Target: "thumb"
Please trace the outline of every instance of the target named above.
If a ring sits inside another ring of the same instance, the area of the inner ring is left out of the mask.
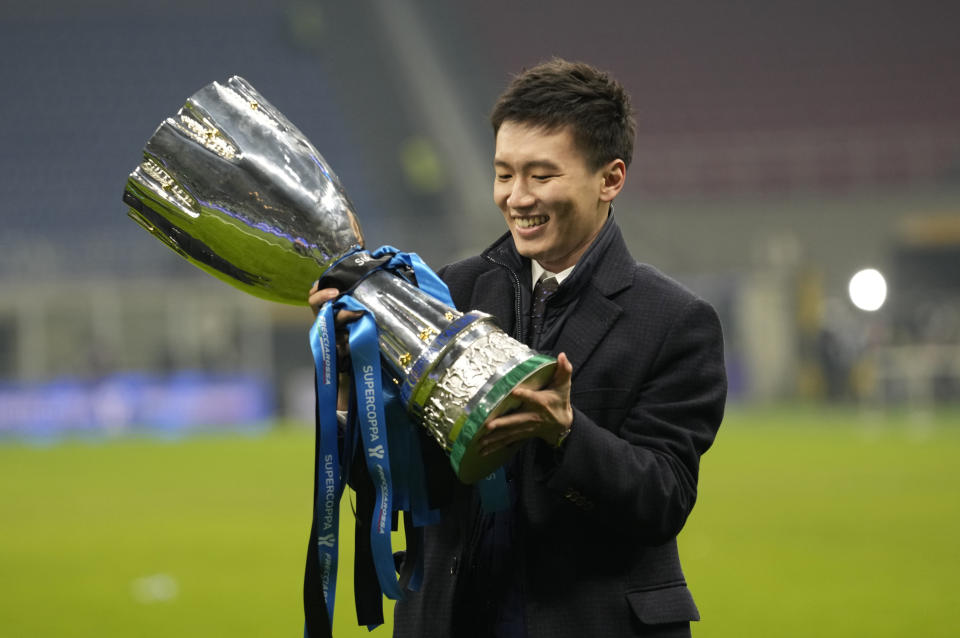
[[[565,353],[560,353],[557,358],[557,366],[550,384],[551,387],[559,387],[570,384],[572,376],[573,367]]]
[[[571,383],[573,367],[564,353],[560,353],[557,359],[558,364],[550,381],[541,389],[537,389],[529,387],[516,387],[511,391],[511,395],[522,400],[530,400],[537,395],[537,393],[546,390],[551,390],[569,388]]]

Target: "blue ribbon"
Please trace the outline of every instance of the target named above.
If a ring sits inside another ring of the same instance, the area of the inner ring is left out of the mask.
[[[404,253],[390,246],[383,246],[372,253],[375,259],[390,253],[395,253],[393,257],[384,267],[390,270],[394,270],[402,266],[407,266],[413,270],[417,280],[417,286],[426,293],[438,300],[452,307],[454,306],[448,287],[430,267],[415,253]]]
[[[334,331],[334,320],[333,305],[328,303],[323,306],[310,332],[310,342],[315,361],[318,404],[318,437],[320,441],[320,457],[317,463],[317,480],[316,501],[314,505],[314,525],[317,532],[316,538],[320,571],[320,580],[331,626],[334,609],[338,554],[339,504],[343,488],[338,440],[336,351],[333,339]]]
[[[376,498],[371,523],[370,538],[374,564],[382,592],[394,601],[402,598],[403,593],[396,576],[390,537],[393,508],[393,483],[391,473],[388,434],[384,412],[378,332],[373,315],[352,297],[343,296],[339,304],[345,309],[363,313],[360,318],[349,324],[351,356],[357,400],[357,417],[366,465],[376,493]]]

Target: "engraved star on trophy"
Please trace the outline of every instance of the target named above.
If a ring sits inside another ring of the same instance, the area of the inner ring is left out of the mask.
[[[250,294],[273,301],[306,305],[306,292],[317,278],[334,270],[347,255],[365,256],[363,235],[352,205],[334,172],[306,137],[245,80],[236,75],[224,83],[213,82],[193,94],[175,116],[164,120],[144,146],[144,159],[129,176],[123,198],[133,219],[192,264]],[[504,463],[515,450],[480,457],[475,435],[483,422],[517,406],[510,392],[518,386],[542,388],[551,378],[557,362],[512,339],[497,326],[492,316],[476,311],[463,313],[442,303],[392,272],[380,269],[363,278],[350,293],[373,313],[378,327],[381,358],[400,385],[407,410],[447,452],[458,478],[465,483],[476,482]]]

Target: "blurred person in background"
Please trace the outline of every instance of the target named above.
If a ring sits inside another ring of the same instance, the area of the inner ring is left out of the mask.
[[[711,306],[651,266],[633,260],[613,215],[613,202],[624,186],[636,132],[629,96],[613,77],[588,65],[555,59],[517,75],[495,104],[491,117],[495,140],[493,196],[509,230],[481,254],[440,269],[458,309],[490,312],[514,338],[558,358],[558,370],[543,390],[516,389],[521,408],[486,422],[479,442],[487,452],[518,443],[519,451],[506,466],[511,504],[505,511],[484,513],[475,488],[459,483],[444,456],[435,456],[448,493],[441,523],[424,529],[425,572],[422,587],[395,605],[395,637],[477,637],[690,636],[690,622],[700,618],[681,569],[676,540],[696,500],[700,456],[711,446],[722,419],[726,390],[720,322]],[[308,300],[315,311],[339,291],[314,287]]]

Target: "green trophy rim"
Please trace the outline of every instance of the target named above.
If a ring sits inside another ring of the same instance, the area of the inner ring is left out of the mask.
[[[506,405],[505,401],[513,389],[531,380],[545,383],[552,375],[557,362],[553,357],[537,354],[514,367],[497,381],[469,414],[461,426],[451,447],[450,458],[452,466],[460,480],[466,483],[472,483],[482,478],[501,465],[513,453],[513,449],[500,461],[496,454],[491,463],[492,467],[476,476],[472,472],[464,477],[464,473],[468,468],[462,467],[462,463],[477,432],[490,416]]]

